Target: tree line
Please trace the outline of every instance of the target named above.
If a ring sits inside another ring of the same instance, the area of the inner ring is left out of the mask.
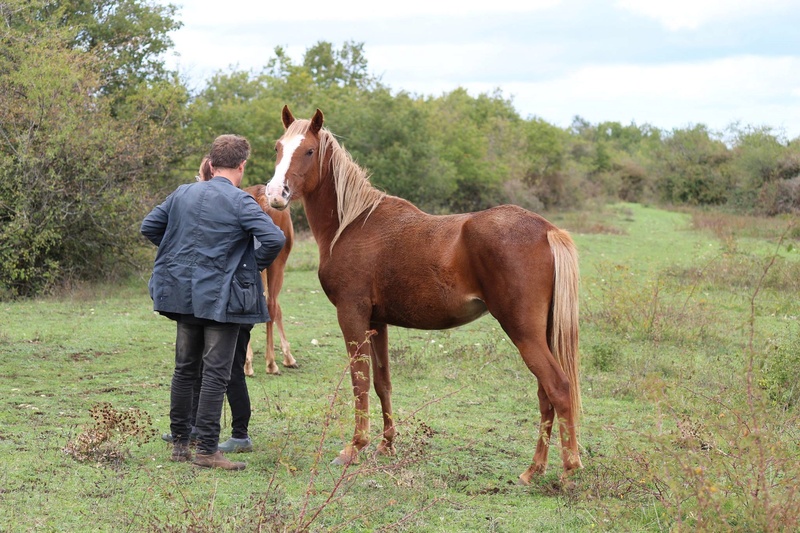
[[[0,299],[43,294],[72,281],[107,279],[140,267],[147,256],[137,230],[143,214],[177,185],[193,179],[201,156],[217,134],[236,133],[246,136],[254,148],[243,185],[266,182],[274,169],[274,143],[281,134],[280,109],[288,103],[297,117],[310,117],[317,107],[325,112],[327,126],[370,175],[374,186],[409,200],[430,213],[474,211],[502,203],[515,203],[531,210],[580,209],[593,202],[623,201],[705,206],[772,215],[800,210],[800,139],[788,139],[770,127],[733,124],[724,132],[713,132],[702,124],[666,131],[644,124],[590,123],[577,116],[568,128],[559,128],[537,117],[522,117],[500,91],[473,96],[461,88],[434,97],[394,90],[370,72],[362,43],[346,42],[339,46],[320,40],[295,63],[280,46],[260,71],[219,71],[194,94],[176,72],[166,69],[163,57],[174,46],[168,33],[181,27],[175,7],[148,0],[0,0]],[[293,210],[296,225],[304,225],[302,209]]]

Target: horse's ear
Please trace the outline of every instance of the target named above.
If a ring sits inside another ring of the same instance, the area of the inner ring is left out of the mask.
[[[282,121],[285,128],[288,128],[290,124],[291,124],[296,120],[288,107],[288,105],[284,105],[282,112]]]
[[[311,124],[310,125],[309,130],[312,134],[316,135],[322,128],[324,119],[323,114],[320,109],[316,109],[315,113],[311,120]]]

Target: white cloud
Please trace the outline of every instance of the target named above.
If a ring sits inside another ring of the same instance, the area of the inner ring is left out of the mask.
[[[497,67],[502,68],[508,53],[507,46],[500,43],[486,42],[476,42],[467,45],[444,44],[404,45],[387,45],[370,47],[366,50],[370,67],[377,75],[387,74],[387,80],[429,81],[476,78],[482,73]]]
[[[461,0],[457,3],[431,0],[405,0],[401,2],[392,2],[369,0],[307,0],[301,3],[287,1],[277,2],[265,2],[261,0],[225,0],[224,5],[227,20],[235,21],[237,18],[243,21],[252,22],[261,20],[275,22],[329,21],[333,22],[401,18],[405,18],[422,15],[437,16],[512,13],[528,13],[557,6],[563,0],[493,0],[489,2],[485,0]],[[221,5],[218,0],[177,0],[176,4],[184,6],[180,17],[189,24],[213,25],[217,20],[208,16],[207,13],[218,13]]]
[[[174,0],[188,4],[177,17],[186,25],[172,36],[182,57],[168,61],[192,79],[191,88],[200,88],[213,72],[233,66],[241,70],[257,70],[266,65],[276,46],[283,46],[292,59],[299,62],[308,47],[321,40],[336,44],[350,39],[363,43],[371,74],[379,76],[392,90],[438,96],[462,86],[475,95],[500,89],[513,103],[522,116],[536,115],[556,125],[567,126],[576,114],[592,122],[608,121],[648,123],[665,130],[701,122],[718,131],[733,122],[786,128],[791,138],[800,135],[800,59],[790,6],[799,0],[607,0],[598,5],[595,0],[498,0],[491,2],[468,0],[456,5],[426,0],[392,3],[358,0],[266,3],[261,0],[227,0],[221,16],[219,0]],[[654,19],[672,31],[702,28],[699,32],[674,35],[660,30],[638,35],[636,44],[618,42],[606,28],[626,30],[631,18],[622,11]],[[523,30],[509,31],[519,19],[526,21]]]
[[[643,15],[657,20],[668,29],[673,31],[685,29],[694,30],[707,23],[720,19],[745,18],[757,12],[762,12],[766,10],[786,7],[792,4],[792,0],[670,0],[666,1],[646,0],[616,0],[615,5],[620,8]]]
[[[735,122],[756,126],[766,125],[785,131],[790,138],[799,135],[800,105],[795,93],[800,89],[800,58],[789,57],[773,58],[746,56],[705,62],[654,66],[619,65],[586,67],[559,79],[533,83],[511,83],[503,87],[504,93],[513,94],[516,107],[563,127],[568,125],[576,114],[592,122],[609,121],[647,123],[665,129],[701,123],[715,130],[721,130]],[[472,93],[491,90],[490,85],[471,85]]]

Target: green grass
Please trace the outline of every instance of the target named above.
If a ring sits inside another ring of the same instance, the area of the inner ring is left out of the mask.
[[[344,348],[333,309],[320,289],[314,269],[316,249],[312,239],[300,239],[292,255],[281,299],[287,333],[301,368],[266,377],[263,360],[256,361],[256,376],[248,380],[254,411],[250,427],[256,452],[242,456],[248,468],[239,474],[207,471],[169,462],[169,448],[157,435],[168,430],[169,387],[174,351],[174,324],[152,313],[144,276],[121,285],[87,287],[58,298],[0,303],[0,531],[290,531],[305,527],[313,531],[594,531],[618,531],[791,529],[800,515],[792,487],[797,485],[798,436],[794,386],[800,379],[800,336],[795,286],[800,254],[795,236],[777,246],[783,225],[754,232],[739,220],[723,238],[693,223],[693,216],[625,203],[596,213],[554,215],[549,218],[572,231],[580,250],[584,413],[581,434],[585,469],[574,477],[574,486],[561,486],[557,438],[553,444],[549,473],[526,488],[514,483],[532,458],[538,422],[536,382],[491,316],[448,332],[390,329],[394,408],[400,432],[396,457],[374,460],[369,454],[348,471],[328,464],[352,435],[353,416]],[[145,426],[129,433],[94,423],[89,410],[105,404]],[[66,450],[82,436],[99,433],[109,436],[104,452],[82,462]],[[381,430],[378,401],[372,394],[373,436]],[[254,351],[263,354],[264,336],[254,329]]]

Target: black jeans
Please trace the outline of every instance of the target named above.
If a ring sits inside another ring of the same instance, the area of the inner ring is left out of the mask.
[[[239,324],[227,324],[211,322],[199,324],[188,321],[177,321],[175,368],[171,385],[170,427],[174,442],[188,444],[193,407],[193,386],[198,377],[202,375],[202,382],[197,407],[195,426],[198,434],[197,447],[199,453],[212,454],[217,451],[220,429],[220,419],[224,395],[230,378],[239,330]]]
[[[233,365],[231,371],[231,376],[226,393],[231,412],[232,426],[232,438],[243,439],[248,437],[248,430],[251,413],[251,405],[244,370],[247,348],[250,341],[250,336],[253,325],[242,324],[239,331]],[[192,426],[195,425],[197,409],[202,381],[202,376],[198,375],[193,388],[193,403],[194,407],[190,421]]]
[[[227,390],[227,397],[231,412],[232,426],[232,437],[241,439],[248,438],[248,428],[251,415],[251,405],[244,370],[247,348],[250,341],[250,333],[253,325],[240,325],[231,376]]]

